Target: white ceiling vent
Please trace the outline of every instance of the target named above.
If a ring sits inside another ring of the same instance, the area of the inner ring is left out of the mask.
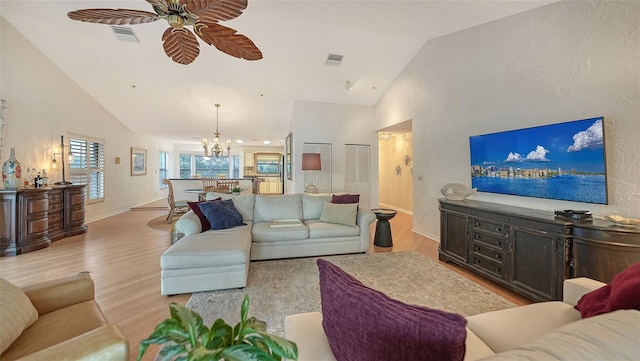
[[[124,42],[130,42],[139,43],[139,41],[137,37],[133,31],[130,27],[112,26],[111,27],[117,39]]]
[[[341,64],[343,57],[343,55],[331,54],[329,54],[327,59],[326,61],[326,65],[337,66],[338,66]]]

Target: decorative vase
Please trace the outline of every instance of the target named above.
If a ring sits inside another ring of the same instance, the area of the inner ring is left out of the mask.
[[[8,160],[3,163],[2,170],[2,176],[5,189],[16,189],[20,186],[22,172],[20,163],[15,157],[15,148],[11,148],[10,156]]]

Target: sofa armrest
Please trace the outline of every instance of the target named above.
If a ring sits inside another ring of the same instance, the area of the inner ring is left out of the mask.
[[[285,316],[284,325],[285,338],[296,343],[298,350],[298,361],[336,361],[335,356],[333,354],[322,325],[322,314],[318,312],[303,313]]]
[[[599,281],[584,277],[579,277],[581,278],[566,279],[563,284],[563,302],[573,305],[576,305],[579,300],[582,296],[603,286],[606,284]]]
[[[185,236],[193,234],[197,234],[202,232],[202,226],[199,218],[194,212],[190,210],[179,218],[175,225],[176,229],[177,230],[185,235]]]
[[[128,360],[129,354],[129,345],[128,341],[116,324],[108,324],[76,337],[34,353],[20,359],[20,361],[38,361],[61,360],[95,360],[124,361]]]
[[[371,242],[370,228],[370,224],[374,222],[376,218],[375,214],[371,210],[360,207],[358,209],[356,222],[360,229],[361,252],[365,252],[369,249]]]
[[[75,275],[39,283],[27,286],[22,289],[30,300],[40,315],[48,313],[68,306],[87,301],[94,300],[94,283],[88,272],[82,272]]]

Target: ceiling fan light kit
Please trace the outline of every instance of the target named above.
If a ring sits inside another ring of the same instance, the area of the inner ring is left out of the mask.
[[[111,25],[134,25],[153,22],[160,19],[166,20],[170,26],[162,35],[163,47],[167,56],[177,63],[186,65],[192,63],[200,53],[199,44],[196,35],[204,42],[227,54],[241,59],[252,60],[262,59],[262,53],[249,38],[228,27],[219,24],[218,22],[233,19],[239,16],[247,6],[247,0],[145,0],[153,6],[154,13],[140,10],[126,9],[85,9],[69,12],[68,17],[73,20]],[[185,26],[192,26],[193,32],[188,30]]]

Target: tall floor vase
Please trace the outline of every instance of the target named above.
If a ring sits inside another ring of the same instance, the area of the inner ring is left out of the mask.
[[[22,171],[20,162],[15,158],[15,148],[11,148],[10,156],[8,160],[3,163],[2,170],[2,176],[5,189],[17,189],[21,182]]]

